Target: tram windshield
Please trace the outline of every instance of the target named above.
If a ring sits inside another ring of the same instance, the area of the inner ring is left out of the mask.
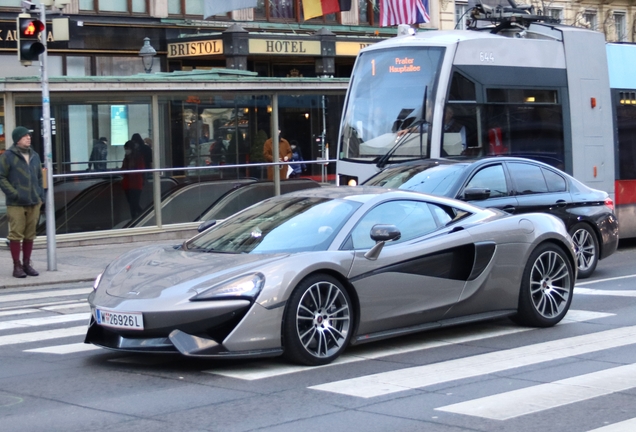
[[[427,101],[434,101],[440,70],[445,49],[437,47],[411,47],[371,50],[360,54],[353,72],[351,86],[344,113],[341,134],[341,158],[362,161],[374,161],[391,152],[393,161],[398,160],[428,157],[430,145],[427,126],[433,117],[433,104]]]

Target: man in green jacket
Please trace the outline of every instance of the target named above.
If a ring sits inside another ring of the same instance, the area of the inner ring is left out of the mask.
[[[40,208],[44,200],[44,191],[42,185],[42,177],[41,162],[38,154],[31,149],[31,135],[32,131],[19,125],[12,131],[13,145],[4,153],[0,157],[0,186],[6,197],[7,215],[9,223],[9,232],[8,237],[10,249],[14,264],[13,277],[22,278],[28,276],[38,276],[39,274],[33,267],[30,259],[36,234],[36,228],[40,213]],[[22,245],[23,261],[20,261],[20,253]]]

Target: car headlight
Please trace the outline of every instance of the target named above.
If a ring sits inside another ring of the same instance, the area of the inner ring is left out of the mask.
[[[198,294],[189,300],[195,301],[200,300],[208,300],[231,299],[247,298],[251,300],[255,299],[261,291],[265,281],[265,277],[261,273],[251,274],[252,275],[243,276],[218,284]]]
[[[95,290],[96,291],[101,281],[101,279],[103,275],[103,273],[100,273],[96,278],[93,284],[93,290]]]

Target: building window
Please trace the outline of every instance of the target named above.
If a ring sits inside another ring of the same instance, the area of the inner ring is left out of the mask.
[[[621,12],[615,12],[613,15],[615,27],[615,40],[619,42],[623,42],[627,41],[626,28],[626,17],[625,13]]]
[[[203,16],[203,2],[199,0],[186,0],[185,3],[185,14],[188,15],[194,15]]]
[[[583,21],[589,29],[594,30],[598,30],[597,14],[595,10],[586,10],[583,14]]]
[[[79,10],[82,11],[94,11],[95,9],[94,0],[80,0],[79,3]]]
[[[168,0],[168,13],[171,15],[178,15],[182,14],[181,0]]]
[[[456,2],[455,5],[455,29],[466,30],[467,27],[466,22],[470,18],[468,5],[466,3],[462,3]]]
[[[148,10],[147,0],[79,0],[79,10],[83,12],[96,12],[110,13],[108,12],[123,13],[146,14]]]
[[[129,12],[128,5],[128,0],[109,0],[107,1],[99,1],[99,10],[109,12]]]
[[[548,16],[554,20],[558,22],[562,22],[563,20],[563,9],[561,8],[549,8],[548,11]]]

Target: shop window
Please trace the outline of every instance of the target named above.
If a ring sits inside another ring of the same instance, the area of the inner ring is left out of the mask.
[[[2,151],[6,149],[6,142],[4,114],[4,102],[2,98],[0,98],[0,151]]]

